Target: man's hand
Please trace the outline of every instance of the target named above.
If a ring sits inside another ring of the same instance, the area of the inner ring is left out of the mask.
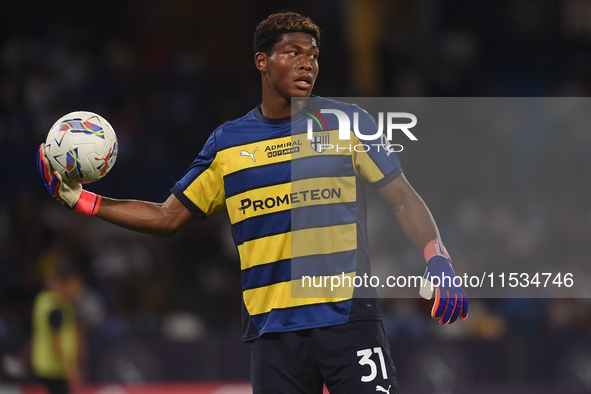
[[[427,268],[424,275],[425,280],[420,292],[420,296],[428,300],[432,298],[435,291],[435,298],[431,314],[433,318],[439,319],[441,324],[446,324],[455,322],[459,316],[462,319],[466,319],[468,315],[468,299],[466,294],[462,287],[454,284],[455,273],[451,264],[451,260],[442,243],[438,241],[431,241],[425,248],[425,258],[427,261]]]
[[[52,169],[50,164],[47,159],[45,153],[45,144],[41,144],[37,156],[37,165],[39,173],[49,193],[53,195],[56,199],[71,209],[78,213],[90,216],[96,215],[101,200],[101,196],[95,194],[84,190],[79,183],[73,183],[63,180],[60,174]]]

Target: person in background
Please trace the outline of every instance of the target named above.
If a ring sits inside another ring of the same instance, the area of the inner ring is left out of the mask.
[[[84,344],[74,309],[74,302],[84,291],[85,285],[82,275],[72,264],[64,263],[52,269],[44,276],[46,289],[41,291],[34,300],[32,322],[31,357],[31,365],[33,373],[40,378],[51,394],[65,394],[72,393],[77,387],[81,386],[84,380],[83,368],[84,360],[83,354]]]

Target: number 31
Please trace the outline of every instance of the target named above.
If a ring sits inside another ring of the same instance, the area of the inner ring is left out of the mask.
[[[360,365],[369,365],[371,370],[369,375],[360,377],[362,382],[369,382],[374,380],[377,375],[377,367],[375,362],[370,358],[372,355],[372,349],[368,348],[368,349],[359,350],[356,355],[362,358],[358,361]],[[378,354],[382,373],[384,379],[388,378],[385,362],[382,350],[379,346],[373,349],[374,353]]]

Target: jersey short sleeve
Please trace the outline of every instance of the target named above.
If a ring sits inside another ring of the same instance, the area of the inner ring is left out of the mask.
[[[171,191],[191,213],[202,219],[225,206],[225,194],[223,177],[220,168],[220,164],[217,159],[217,152],[215,139],[218,129],[211,134],[200,153],[183,176],[174,186]]]
[[[369,140],[362,140],[353,134],[357,148],[352,153],[352,157],[356,173],[358,177],[375,187],[379,188],[385,185],[397,177],[402,173],[402,169],[400,161],[396,153],[383,132],[380,137]],[[378,126],[374,118],[364,110],[357,106],[359,133],[364,136],[372,136],[376,134],[378,130]]]

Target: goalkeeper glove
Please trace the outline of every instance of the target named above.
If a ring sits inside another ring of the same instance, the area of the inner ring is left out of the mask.
[[[435,240],[426,245],[424,252],[425,259],[427,262],[427,268],[424,275],[424,279],[420,294],[425,299],[430,300],[435,292],[435,298],[431,314],[434,319],[439,319],[441,324],[446,324],[455,322],[459,316],[462,319],[466,319],[468,315],[468,298],[459,281],[460,285],[457,285],[458,279],[454,284],[455,273],[451,264],[451,259],[444,246],[440,241]]]
[[[39,148],[37,159],[37,165],[39,173],[49,193],[53,195],[56,199],[75,212],[89,216],[95,216],[98,210],[101,200],[101,196],[84,190],[79,183],[74,183],[63,180],[61,175],[53,170],[45,154],[45,144],[41,144]]]

